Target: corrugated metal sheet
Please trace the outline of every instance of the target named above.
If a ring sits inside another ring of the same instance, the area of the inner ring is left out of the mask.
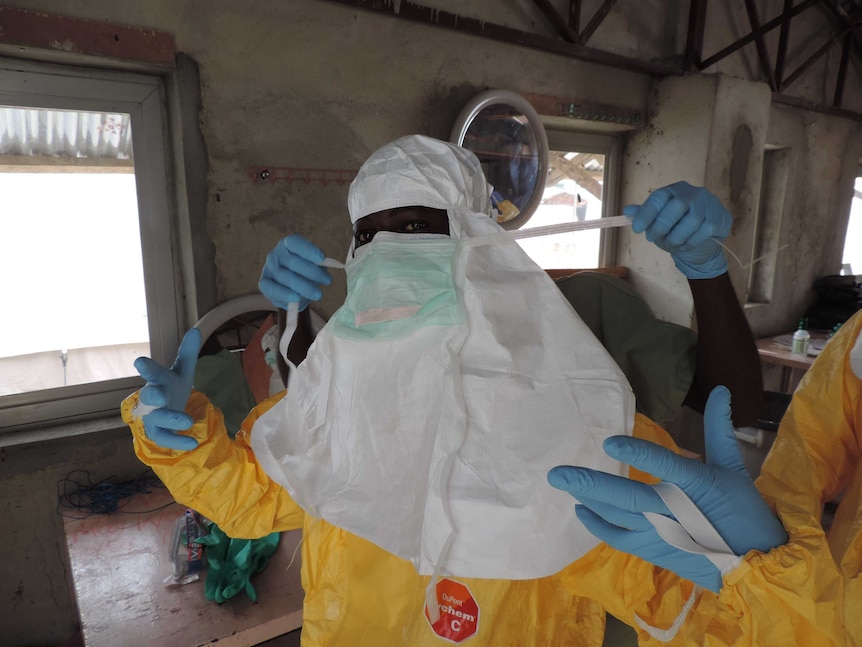
[[[100,113],[5,107],[0,106],[0,155],[39,156],[126,160],[133,159],[130,116],[126,114]]]

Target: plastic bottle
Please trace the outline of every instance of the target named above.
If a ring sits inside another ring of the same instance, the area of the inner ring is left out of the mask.
[[[807,355],[807,352],[810,340],[810,334],[806,329],[806,324],[805,319],[800,319],[798,328],[794,333],[792,337],[792,342],[791,353],[799,355]]]

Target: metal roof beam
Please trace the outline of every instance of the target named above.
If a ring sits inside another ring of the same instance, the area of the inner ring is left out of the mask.
[[[580,44],[585,44],[592,36],[597,28],[601,24],[615,4],[617,0],[604,0],[603,4],[597,10],[583,30],[579,35],[578,42]]]
[[[753,0],[745,0],[746,7],[752,32],[756,34],[755,41],[762,73],[765,79],[773,91],[777,91],[778,88],[775,79],[768,52],[763,35],[760,31],[760,20],[757,8]]]
[[[823,0],[804,0],[792,8],[789,17],[784,13],[760,26],[760,28],[739,39],[702,62],[699,68],[701,71],[713,65],[729,55],[735,52],[756,39],[756,38],[761,37],[773,29],[781,25],[785,19],[798,15],[812,6],[821,2]]]
[[[378,0],[326,0],[334,3],[375,12],[398,19],[407,20],[501,42],[511,45],[516,45],[620,69],[661,76],[682,74],[682,68],[659,62],[645,61],[553,38],[538,35],[482,20],[467,17],[411,2],[382,2]]]
[[[793,0],[784,0],[784,10],[782,14],[782,18],[777,58],[775,70],[775,78],[777,86],[781,87],[784,76],[784,68],[789,37],[791,22],[790,10],[792,9]]]
[[[565,41],[573,43],[578,41],[577,34],[571,30],[567,22],[556,10],[549,0],[533,0],[534,4],[539,8],[554,28]]]
[[[701,61],[707,9],[707,0],[691,0],[690,4],[688,30],[684,66],[687,71],[691,71],[699,68]]]
[[[836,32],[792,73],[788,75],[781,88],[782,91],[787,88],[807,71],[810,67],[827,53],[847,32],[846,30],[841,33]]]

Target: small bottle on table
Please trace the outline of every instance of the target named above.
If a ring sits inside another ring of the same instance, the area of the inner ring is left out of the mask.
[[[798,355],[807,355],[808,348],[810,340],[810,334],[806,328],[806,323],[805,319],[800,319],[798,329],[793,333],[792,340],[791,353]]]

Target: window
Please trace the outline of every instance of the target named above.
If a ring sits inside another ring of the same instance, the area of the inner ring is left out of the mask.
[[[619,155],[619,139],[613,136],[546,129],[549,149],[549,172],[542,201],[534,214],[521,229],[615,216],[619,213],[616,202]],[[518,244],[544,269],[570,269],[595,268],[608,265],[613,257],[613,229],[592,229],[518,240]]]
[[[162,362],[170,362],[179,337],[177,297],[178,285],[172,251],[172,215],[166,159],[165,97],[160,77],[104,72],[0,60],[0,273],[0,297],[5,317],[0,329],[0,432],[108,413],[117,414],[120,401],[142,383],[131,363],[138,355],[149,355]]]
[[[861,168],[855,179],[854,194],[851,204],[850,215],[845,240],[842,262],[842,275],[858,275],[862,274],[862,236],[862,168]]]

